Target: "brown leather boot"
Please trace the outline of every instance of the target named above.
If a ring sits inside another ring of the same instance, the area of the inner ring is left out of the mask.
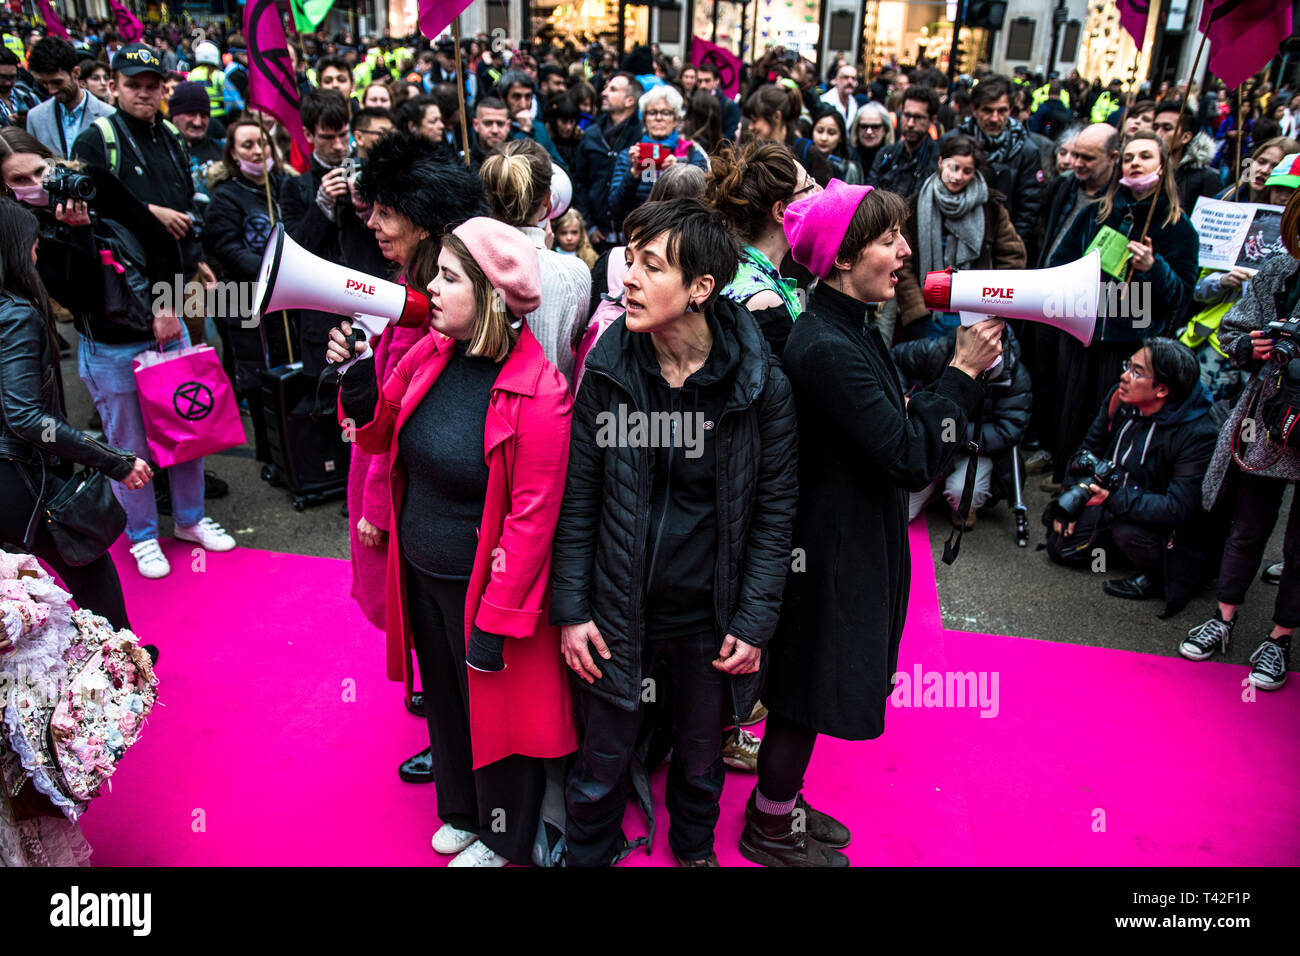
[[[776,815],[761,812],[756,808],[755,791],[751,792],[745,811],[746,825],[742,833],[739,846],[740,852],[746,859],[762,865],[776,867],[848,867],[851,863],[846,855],[817,841],[803,829],[795,830],[795,813]]]

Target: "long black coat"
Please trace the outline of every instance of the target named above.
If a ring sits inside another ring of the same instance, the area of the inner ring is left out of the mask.
[[[616,416],[621,405],[632,411],[648,408],[648,385],[633,355],[632,334],[621,317],[603,334],[588,356],[584,378],[575,402],[564,501],[555,536],[552,566],[551,622],[561,626],[595,621],[613,659],[597,661],[603,676],[592,685],[573,677],[575,687],[633,712],[639,705],[645,624],[643,567],[649,553],[653,449],[598,444],[598,418],[604,411]],[[790,556],[790,537],[796,499],[796,451],[795,410],[788,381],[766,347],[754,318],[742,307],[722,298],[712,307],[721,327],[739,343],[741,358],[712,442],[717,451],[717,564],[714,576],[714,618],[719,631],[760,647],[768,645],[776,627]],[[730,679],[735,714],[741,719],[752,711],[763,671]]]
[[[799,499],[793,539],[794,557],[776,637],[772,643],[770,683],[762,698],[772,713],[844,739],[868,739],[881,735],[906,613],[910,580],[910,552],[907,539],[908,493],[923,489],[949,466],[961,441],[944,441],[944,436],[963,436],[969,414],[983,398],[983,388],[963,372],[948,367],[930,390],[913,395],[906,407],[894,365],[877,330],[864,328],[866,305],[822,284],[813,293],[808,310],[795,324],[782,361],[796,398],[799,438]]]

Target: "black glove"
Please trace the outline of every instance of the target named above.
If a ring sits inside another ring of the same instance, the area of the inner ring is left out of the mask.
[[[475,626],[471,633],[466,655],[466,662],[469,667],[482,672],[497,672],[505,669],[503,651],[505,640],[503,636],[485,632]]]

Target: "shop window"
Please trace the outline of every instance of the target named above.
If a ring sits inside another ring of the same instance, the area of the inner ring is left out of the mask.
[[[676,44],[680,42],[682,8],[679,6],[663,7],[659,8],[658,27],[658,43],[663,44]]]
[[[1029,61],[1032,57],[1033,39],[1036,25],[1034,20],[1027,18],[1016,18],[1011,21],[1008,31],[1006,54],[1006,59],[1010,61]]]
[[[1075,61],[1081,33],[1081,22],[1076,20],[1067,21],[1063,36],[1061,48],[1059,52],[1059,60],[1063,63]]]

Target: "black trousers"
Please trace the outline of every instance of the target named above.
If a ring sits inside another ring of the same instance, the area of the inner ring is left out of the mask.
[[[1058,348],[1053,397],[1055,417],[1053,460],[1053,478],[1058,482],[1063,480],[1067,463],[1079,448],[1109,391],[1118,381],[1123,362],[1136,351],[1140,343],[1132,342],[1113,343],[1102,342],[1086,347],[1069,335],[1059,334],[1057,338]],[[1045,361],[1040,355],[1039,365]]]
[[[1284,479],[1239,473],[1232,529],[1226,544],[1220,570],[1218,589],[1220,602],[1234,606],[1243,604],[1246,594],[1260,567],[1268,540],[1278,519],[1279,511],[1288,482]],[[1283,545],[1284,568],[1275,603],[1274,623],[1284,627],[1300,627],[1300,510],[1293,499],[1285,531]]]
[[[62,580],[78,606],[92,611],[106,618],[114,629],[130,628],[119,577],[111,558],[107,553],[89,564],[82,566],[69,565],[60,557],[54,542],[38,518],[36,539],[31,552]],[[0,539],[9,551],[25,551],[23,539],[35,502],[20,470],[28,466],[9,460],[0,460]],[[39,465],[31,479],[39,488]],[[50,481],[58,480],[51,474]]]
[[[644,642],[642,678],[653,675],[658,657],[668,655],[673,734],[673,750],[666,788],[670,846],[684,861],[706,858],[712,851],[724,777],[719,730],[727,711],[729,689],[728,676],[712,666],[722,643],[712,631],[694,636]],[[581,742],[566,781],[567,864],[571,866],[610,866],[623,847],[622,821],[626,805],[631,764],[645,707],[644,702],[632,713],[580,688],[575,697],[575,710]]]
[[[544,763],[539,759],[516,754],[475,770],[473,766],[468,705],[468,672],[465,660],[465,604],[468,582],[431,577],[408,563],[406,567],[407,608],[425,702],[439,819],[459,829],[476,832],[483,843],[515,864],[530,865],[545,783]]]
[[[1154,526],[1118,521],[1100,522],[1104,515],[1102,506],[1092,506],[1084,509],[1076,523],[1074,531],[1069,537],[1049,529],[1047,535],[1047,553],[1054,562],[1076,567],[1087,567],[1093,562],[1093,550],[1113,544],[1127,560],[1145,574],[1159,582],[1163,580],[1163,551],[1166,534],[1165,530]]]

